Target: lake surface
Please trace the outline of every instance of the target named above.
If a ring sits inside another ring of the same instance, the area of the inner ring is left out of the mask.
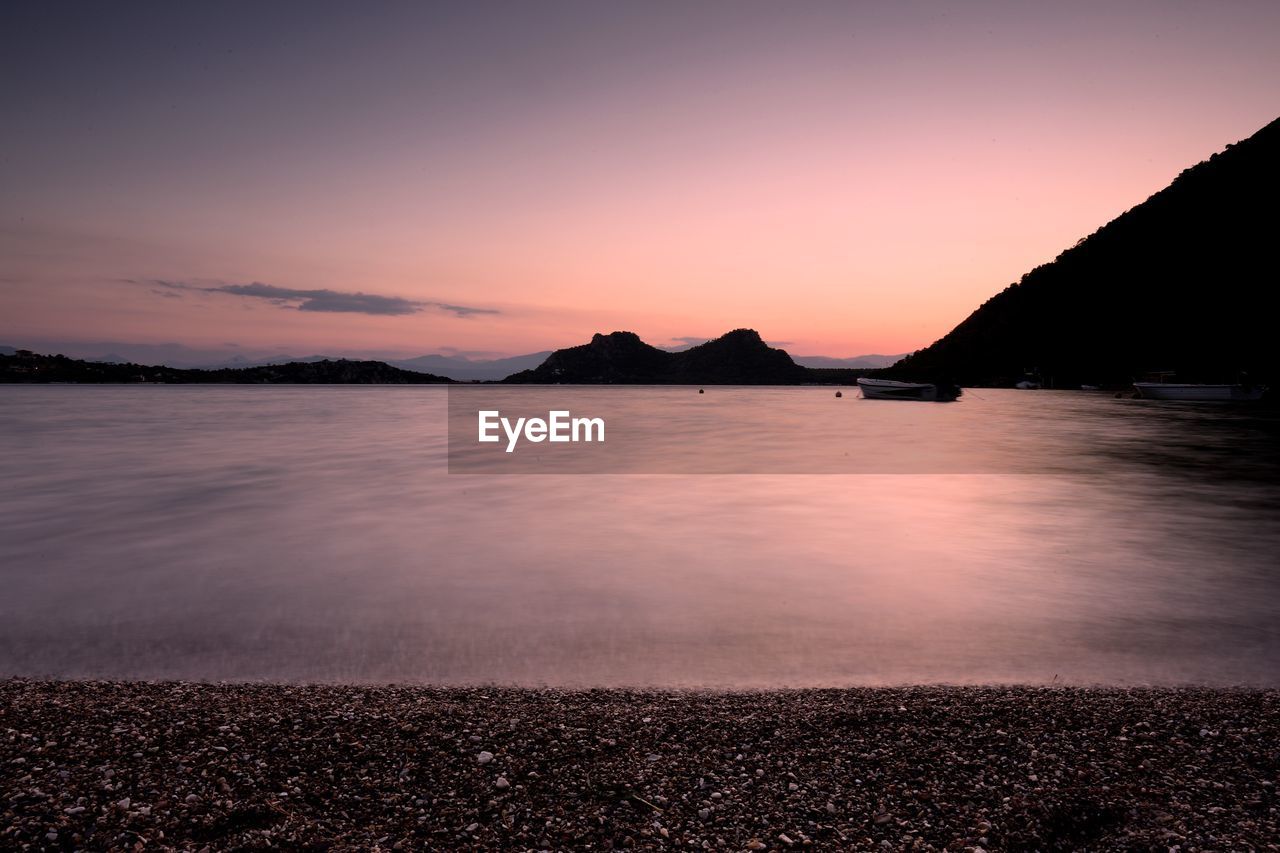
[[[581,685],[752,686],[933,682],[1280,683],[1280,468],[1276,416],[1262,409],[1112,399],[1101,394],[978,390],[951,405],[835,399],[831,388],[708,388],[604,388],[615,404],[677,423],[677,441],[649,458],[681,453],[685,471],[699,471],[706,454],[767,460],[766,473],[706,473],[558,474],[448,473],[445,390],[437,387],[47,387],[0,387],[0,675]],[[753,430],[716,429],[716,410],[752,413]],[[869,473],[847,473],[859,453],[895,460]]]

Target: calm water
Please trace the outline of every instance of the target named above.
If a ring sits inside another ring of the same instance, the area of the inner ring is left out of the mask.
[[[715,430],[715,418],[690,417],[690,389],[599,389],[630,407],[680,422],[682,453],[767,453],[804,471],[838,471],[851,454],[914,448],[931,459],[914,473],[808,474],[459,475],[446,473],[446,394],[440,388],[278,387],[65,387],[0,387],[0,674],[231,679],[759,686],[939,681],[1280,683],[1280,480],[1274,415],[1246,409],[1122,400],[1082,393],[978,391],[951,405],[835,400],[830,389],[708,389],[726,412],[752,410],[756,430]]]

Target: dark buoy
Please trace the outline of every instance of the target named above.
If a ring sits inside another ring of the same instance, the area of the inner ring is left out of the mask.
[[[841,391],[837,391],[835,392],[835,396],[836,398],[840,398],[843,396]]]
[[[699,389],[698,393],[701,394],[705,393],[703,389]]]

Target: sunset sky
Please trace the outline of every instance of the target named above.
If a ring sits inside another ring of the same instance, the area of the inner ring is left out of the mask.
[[[165,343],[232,351],[404,356],[433,352],[515,354],[582,343],[594,332],[629,329],[660,346],[749,326],[798,355],[908,352],[934,341],[995,292],[1167,184],[1182,170],[1280,116],[1280,2],[1001,3],[539,2],[505,3],[6,3],[0,16],[0,344],[38,347],[42,341]]]

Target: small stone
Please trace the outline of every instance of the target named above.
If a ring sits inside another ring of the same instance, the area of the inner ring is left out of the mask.
[[[506,789],[510,786],[509,781],[503,776],[499,776],[495,783],[495,787],[501,790]]]
[[[708,819],[710,815],[710,809],[706,808],[702,808],[697,812],[699,819],[704,821]]]
[[[477,758],[478,763],[482,765],[489,763],[494,759],[494,755],[488,751],[482,751],[478,753]]]
[[[128,810],[131,805],[131,798],[125,797],[118,801],[114,804],[121,810]]]

